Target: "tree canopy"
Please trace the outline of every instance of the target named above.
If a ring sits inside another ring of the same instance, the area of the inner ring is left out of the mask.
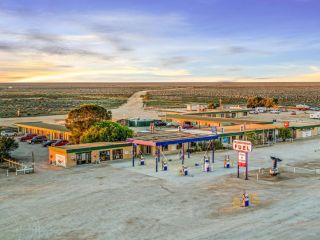
[[[19,147],[19,144],[12,138],[4,136],[0,136],[0,160],[2,160],[4,158],[8,158],[10,157],[10,153]]]
[[[110,121],[102,121],[96,123],[83,133],[80,143],[104,142],[123,141],[127,139],[128,138],[133,136],[133,130],[132,130],[126,126],[122,126],[121,124]]]
[[[250,108],[261,107],[265,107],[269,108],[276,107],[278,104],[278,99],[274,98],[264,98],[259,96],[255,96],[253,97],[249,97],[247,101],[247,107]]]
[[[85,105],[81,105],[80,107],[70,111],[66,120],[66,126],[71,132],[71,142],[75,143],[79,143],[81,137],[83,133],[87,130],[94,124],[98,122],[106,120],[110,120],[112,117],[112,113],[104,108],[100,106],[92,104],[87,104]]]
[[[288,128],[286,128],[282,127],[284,128],[279,128],[278,131],[278,137],[282,139],[283,141],[287,141],[285,140],[288,139],[292,138],[292,133],[290,129]]]
[[[250,131],[251,132],[246,132],[245,135],[248,141],[253,142],[251,143],[255,145],[256,143],[257,145],[258,138],[258,134],[256,132]]]

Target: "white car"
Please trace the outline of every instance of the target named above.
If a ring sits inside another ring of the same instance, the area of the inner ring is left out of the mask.
[[[180,124],[175,122],[168,122],[166,126],[169,127],[176,127],[176,128],[180,126]]]
[[[17,135],[17,133],[13,131],[9,130],[5,130],[1,131],[0,135],[3,136],[9,137],[13,137]]]
[[[278,110],[271,110],[270,113],[275,114],[280,114],[280,111]]]

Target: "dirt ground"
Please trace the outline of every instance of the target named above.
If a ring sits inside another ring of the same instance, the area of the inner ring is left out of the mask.
[[[180,160],[169,161],[169,171],[156,173],[154,168],[155,160],[151,157],[147,158],[147,165],[131,168],[131,161],[121,161],[108,164],[80,166],[70,169],[46,168],[46,150],[39,145],[21,145],[21,149],[13,154],[17,157],[22,157],[24,151],[35,151],[37,170],[35,174],[15,176],[12,172],[8,178],[0,172],[0,225],[1,239],[146,239],[299,239],[319,239],[320,229],[320,190],[319,185],[320,175],[313,176],[282,174],[286,179],[280,181],[256,180],[255,175],[259,168],[267,168],[271,166],[270,155],[276,155],[283,158],[283,165],[299,163],[318,162],[320,152],[313,151],[319,144],[320,138],[280,144],[269,147],[255,149],[250,155],[250,179],[246,181],[235,177],[236,168],[224,169],[222,163],[225,154],[229,154],[232,160],[236,156],[233,151],[217,152],[215,156],[214,171],[206,174],[193,164],[202,160],[204,153],[194,154],[190,159],[186,159],[186,165],[190,167],[190,175],[186,177],[179,177],[176,172]],[[257,195],[259,200],[257,204],[248,208],[233,207],[233,199],[240,196],[243,191]],[[167,157],[174,159],[174,155]]]

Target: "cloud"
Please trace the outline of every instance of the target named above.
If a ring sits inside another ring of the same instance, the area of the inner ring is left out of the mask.
[[[105,78],[124,76],[138,76],[143,75],[151,77],[170,77],[187,76],[191,74],[187,71],[182,69],[174,70],[169,69],[149,68],[142,69],[136,68],[119,68],[121,69],[100,70],[96,70],[78,71],[59,74],[54,74],[34,76],[19,79],[17,82],[39,82],[46,81],[44,82],[59,81],[69,81],[75,78],[79,77],[84,78],[88,81],[88,80],[98,76],[107,79]]]
[[[244,70],[242,68],[238,67],[232,67],[224,69],[228,72],[238,72]]]
[[[309,69],[316,72],[320,72],[320,67],[316,66],[309,66]]]
[[[175,56],[171,57],[166,57],[158,59],[160,60],[161,67],[162,66],[166,67],[180,65],[188,62],[191,60],[187,57],[183,56]]]
[[[1,43],[0,41],[0,53],[1,51],[6,52],[10,52],[15,51],[14,45],[13,47],[12,45],[5,43]]]

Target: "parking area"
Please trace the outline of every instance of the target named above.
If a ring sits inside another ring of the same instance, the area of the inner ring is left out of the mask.
[[[47,168],[48,156],[48,149],[47,147],[43,147],[41,143],[37,144],[30,144],[26,142],[19,142],[19,148],[13,152],[11,154],[13,158],[18,160],[20,162],[28,164],[32,162],[32,156],[34,156],[34,160],[37,168]]]

